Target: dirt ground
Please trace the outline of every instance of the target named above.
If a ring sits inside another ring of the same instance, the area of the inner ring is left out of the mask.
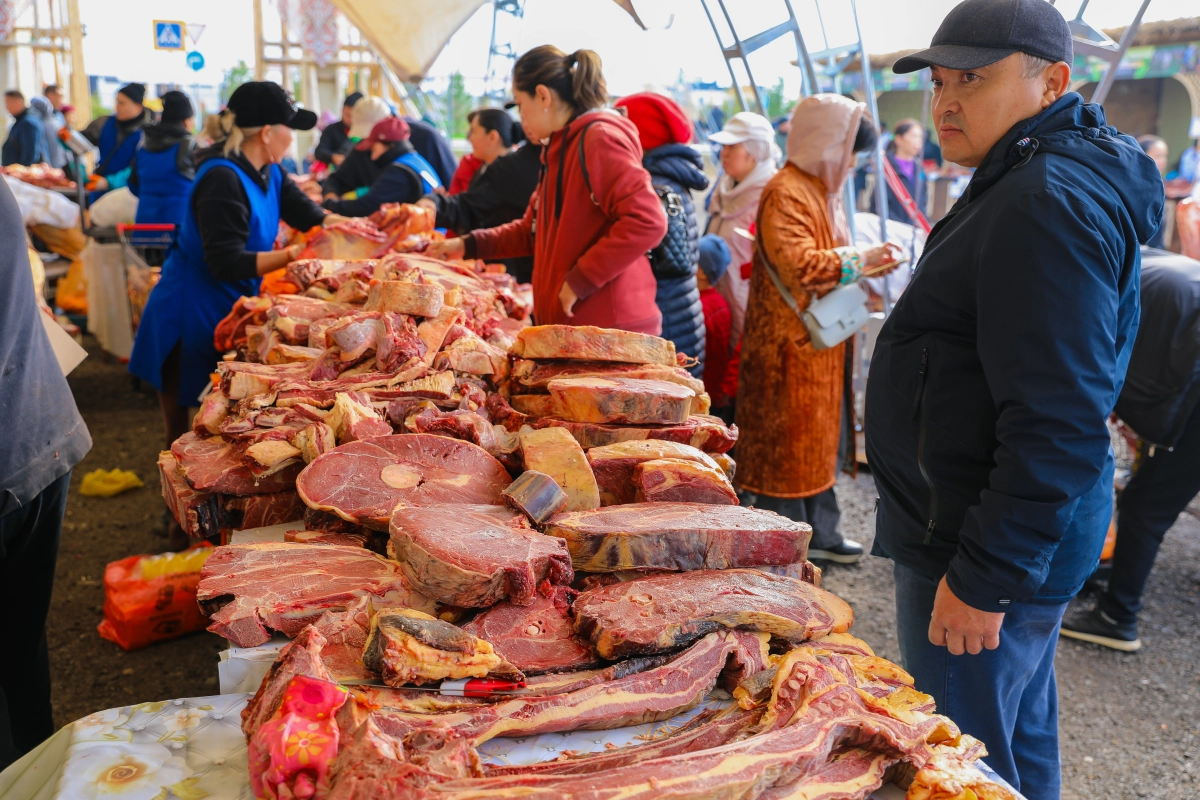
[[[102,575],[106,563],[132,554],[161,552],[165,543],[152,532],[163,510],[155,464],[162,439],[154,393],[137,389],[123,366],[100,352],[89,339],[90,356],[69,378],[78,404],[96,443],[73,477],[49,623],[56,722],[61,726],[90,712],[134,702],[217,693],[216,665],[224,640],[203,632],[128,654],[96,635],[103,601]],[[1114,798],[1160,798],[1172,800],[1200,797],[1200,537],[1200,520],[1186,512],[1168,534],[1149,585],[1141,622],[1142,652],[1127,655],[1064,639],[1057,658],[1065,800],[1110,800]],[[849,601],[857,613],[854,631],[884,656],[898,661],[890,562],[869,557],[856,566],[827,568],[825,586]],[[870,546],[875,490],[868,474],[854,479],[843,476],[838,485],[845,534]],[[111,499],[81,497],[77,490],[81,476],[92,469],[132,468],[147,485]]]

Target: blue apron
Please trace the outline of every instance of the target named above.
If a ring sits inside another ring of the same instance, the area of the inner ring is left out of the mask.
[[[139,325],[129,364],[129,371],[163,392],[162,365],[177,344],[181,344],[179,405],[195,405],[221,355],[215,348],[213,339],[217,323],[228,314],[239,297],[257,295],[261,278],[219,282],[214,278],[204,257],[202,240],[197,225],[189,191],[187,207],[182,226],[164,264],[160,280],[151,293]],[[192,191],[212,168],[221,167],[232,169],[239,178],[250,205],[249,236],[245,249],[250,252],[268,251],[273,248],[280,218],[280,194],[283,174],[277,165],[271,165],[266,191],[234,162],[221,158],[211,158],[198,168]]]
[[[105,176],[114,175],[129,167],[144,135],[140,127],[128,135],[117,145],[118,123],[115,116],[110,116],[102,128],[98,143],[99,161],[94,171],[94,175]],[[89,205],[105,193],[105,191],[91,191],[88,198]]]
[[[190,192],[193,181],[179,172],[177,161],[180,147],[186,145],[186,140],[160,152],[151,152],[143,148],[138,152],[136,165],[139,203],[136,218],[137,224],[152,223],[170,223],[175,225],[178,232],[181,228],[187,211]]]
[[[393,163],[403,164],[415,172],[422,184],[422,191],[423,195],[431,193],[435,189],[442,186],[436,171],[426,159],[416,152],[410,152],[399,156]]]

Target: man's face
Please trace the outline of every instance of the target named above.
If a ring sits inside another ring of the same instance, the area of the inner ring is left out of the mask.
[[[5,96],[5,103],[6,109],[11,116],[16,116],[26,109],[24,101],[19,98]]]
[[[60,90],[52,89],[46,91],[45,95],[55,111],[60,111],[63,104],[63,96]]]
[[[1066,89],[1064,77],[1069,81],[1069,71],[1065,64],[1049,66],[1043,73],[1031,78],[1023,77],[1023,55],[1015,53],[999,61],[973,70],[956,70],[935,66],[930,69],[933,88],[933,117],[937,125],[939,143],[947,160],[966,167],[977,167],[995,144],[1017,123],[1034,116],[1054,102]]]
[[[344,104],[342,112],[342,122],[347,128],[351,126],[353,121],[353,106]]]
[[[122,122],[131,120],[143,114],[144,110],[142,105],[135,102],[121,93],[116,94],[114,113],[117,119]]]

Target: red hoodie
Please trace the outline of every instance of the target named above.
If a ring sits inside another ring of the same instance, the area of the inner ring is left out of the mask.
[[[668,225],[648,173],[642,166],[642,151],[634,124],[614,112],[601,110],[583,114],[552,135],[542,153],[543,175],[523,217],[501,226],[473,231],[474,256],[488,261],[533,255],[534,317],[539,324],[593,325],[656,334],[661,333],[661,315],[655,303],[656,283],[646,254],[662,241]],[[580,298],[567,318],[558,295],[565,280]],[[595,202],[591,198],[579,159],[579,136],[587,125],[584,149],[586,165]]]

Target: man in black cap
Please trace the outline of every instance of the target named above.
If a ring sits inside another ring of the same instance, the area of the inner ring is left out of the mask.
[[[322,131],[320,139],[314,153],[315,159],[325,165],[340,166],[354,144],[349,137],[349,132],[353,121],[352,114],[354,105],[364,96],[359,92],[354,92],[346,96],[343,104],[341,120],[329,125]]]
[[[1055,800],[1060,791],[1054,651],[1063,610],[1097,564],[1111,515],[1113,463],[1105,421],[1120,392],[1138,321],[1139,245],[1155,232],[1165,197],[1157,169],[1133,139],[1106,125],[1103,110],[1070,91],[1072,40],[1067,22],[1046,0],[967,0],[949,12],[928,49],[898,60],[895,73],[931,69],[934,121],[945,159],[976,170],[966,192],[932,231],[911,283],[882,329],[872,359],[865,423],[868,457],[880,496],[874,553],[894,560],[898,635],[904,667],[964,731],[986,742],[989,765],[1032,800]]]

